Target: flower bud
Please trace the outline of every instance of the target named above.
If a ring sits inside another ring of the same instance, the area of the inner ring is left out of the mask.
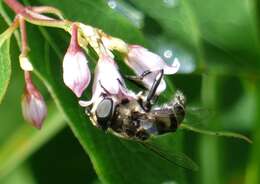
[[[19,57],[20,67],[23,69],[21,70],[28,71],[32,71],[33,69],[33,67],[30,61],[29,62],[29,58],[21,54]]]
[[[129,51],[126,60],[125,60],[128,66],[132,68],[137,75],[140,76],[145,72],[150,71],[151,73],[145,76],[142,82],[143,82],[144,86],[148,88],[150,88],[152,85],[158,72],[159,71],[163,69],[165,75],[166,74],[175,74],[178,70],[180,66],[180,64],[177,58],[175,58],[173,63],[169,66],[160,56],[156,54],[151,52],[145,48],[141,46],[137,45],[131,45],[129,46],[128,47]],[[165,90],[166,86],[164,79],[163,78],[156,92],[158,94]]]
[[[26,72],[25,74],[25,78],[26,84],[24,94],[23,94],[21,103],[22,107],[22,112],[25,119],[27,121],[34,126],[39,129],[42,127],[43,121],[45,119],[47,112],[47,108],[43,98],[41,94],[34,85],[31,80],[29,72]]]
[[[65,54],[63,62],[63,78],[65,85],[71,89],[75,94],[77,97],[81,97],[82,94],[89,84],[90,83],[91,75],[88,65],[88,62],[83,51],[81,49],[78,43],[77,36],[77,31],[78,29],[75,23],[72,27],[72,34],[70,44],[66,54]]]

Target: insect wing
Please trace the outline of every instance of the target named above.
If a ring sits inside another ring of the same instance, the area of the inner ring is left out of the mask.
[[[176,153],[168,151],[159,147],[158,146],[151,143],[145,142],[147,143],[141,143],[145,148],[152,152],[156,155],[165,160],[173,164],[182,168],[194,171],[198,171],[199,168],[197,164],[187,156],[185,154],[181,153]]]
[[[187,113],[185,120],[180,126],[179,128],[182,129],[206,135],[215,136],[219,136],[223,137],[240,139],[245,141],[248,143],[252,143],[252,140],[250,139],[246,136],[235,132],[225,131],[220,131],[209,129],[206,123],[206,122],[210,122],[210,120],[214,118],[215,114],[213,110],[211,110],[204,108],[188,108]]]
[[[205,126],[205,122],[208,121],[209,121],[216,116],[216,112],[214,110],[201,107],[192,107],[188,106],[186,109],[185,121],[188,122],[189,122],[189,124],[199,125],[203,126],[203,123]]]

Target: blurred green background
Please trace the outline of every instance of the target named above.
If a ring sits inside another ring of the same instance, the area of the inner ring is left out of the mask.
[[[23,89],[23,76],[18,64],[19,50],[16,41],[12,38],[10,48],[10,53],[12,64],[12,73],[9,87],[0,107],[0,183],[5,184],[100,183],[156,183],[171,184],[180,183],[217,184],[225,183],[230,184],[260,184],[260,161],[259,156],[260,132],[259,117],[260,105],[260,59],[259,18],[260,6],[258,0],[107,0],[79,0],[75,1],[65,0],[35,0],[22,2],[26,4],[37,5],[49,5],[61,9],[66,18],[101,28],[106,32],[116,37],[122,38],[129,43],[141,44],[160,55],[168,62],[172,62],[174,57],[178,57],[181,63],[181,68],[178,74],[167,77],[168,86],[167,91],[161,98],[165,101],[171,98],[175,89],[181,89],[187,98],[188,114],[185,123],[202,129],[239,132],[253,139],[253,144],[248,144],[240,140],[213,136],[208,136],[184,130],[180,130],[173,134],[161,137],[154,141],[170,150],[184,153],[193,159],[200,167],[199,171],[194,172],[179,168],[163,161],[135,143],[121,140],[113,136],[106,134],[92,126],[84,114],[84,110],[78,107],[76,98],[62,83],[61,66],[62,58],[68,45],[69,35],[60,30],[52,28],[41,28],[28,24],[28,37],[31,50],[30,57],[36,69],[34,79],[37,85],[43,93],[49,105],[49,114],[41,131],[35,130],[24,121],[21,115],[20,100]],[[0,17],[0,31],[2,32],[7,28],[6,19],[14,17],[12,13],[2,2],[0,12],[5,18]],[[127,68],[119,62],[122,73],[129,72]],[[84,99],[90,99],[90,87],[84,95]],[[94,68],[94,62],[90,62],[91,67]]]

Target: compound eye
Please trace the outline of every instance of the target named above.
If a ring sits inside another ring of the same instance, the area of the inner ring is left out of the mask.
[[[96,112],[97,122],[101,127],[102,129],[106,130],[108,128],[109,124],[110,121],[113,115],[113,103],[112,99],[108,98],[104,98],[98,105],[95,114]]]

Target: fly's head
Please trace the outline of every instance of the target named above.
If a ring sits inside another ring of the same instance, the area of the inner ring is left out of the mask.
[[[106,130],[108,129],[111,123],[111,119],[113,118],[116,104],[115,99],[114,101],[113,97],[105,95],[101,95],[98,99],[93,102],[92,101],[90,106],[89,104],[91,103],[88,101],[81,101],[79,102],[81,106],[85,107],[85,111],[86,115],[90,118],[91,121],[94,126],[101,129],[105,131]]]
[[[98,127],[104,129],[102,130],[107,130],[111,124],[111,119],[112,119],[114,114],[115,106],[113,99],[108,97],[104,97],[97,105],[95,110],[92,115],[93,116],[94,116],[95,123],[97,126]]]

